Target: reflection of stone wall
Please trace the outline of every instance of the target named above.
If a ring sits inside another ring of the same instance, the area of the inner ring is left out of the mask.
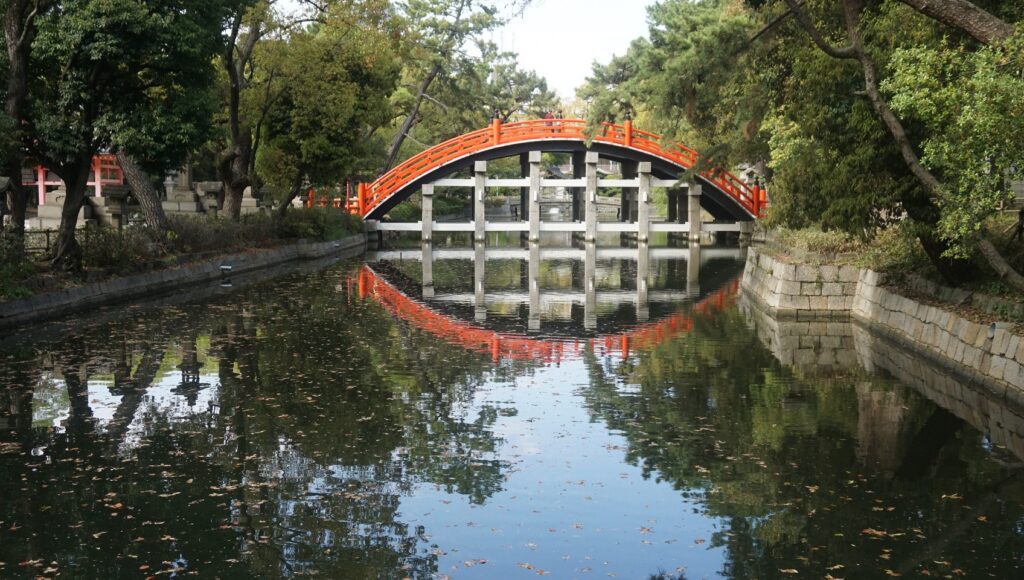
[[[875,334],[862,322],[836,321],[804,321],[775,318],[745,296],[738,302],[750,325],[754,327],[759,338],[779,361],[806,374],[819,370],[861,368],[871,374],[886,373],[939,406],[986,434],[995,444],[1003,446],[1024,461],[1024,406],[1006,400],[1006,389],[963,366],[955,373],[938,357],[923,357],[915,350],[882,335]],[[858,384],[858,456],[866,463],[887,471],[895,469],[906,454],[915,423],[909,420],[906,411],[907,402],[890,390],[872,389],[870,383]]]
[[[904,384],[914,389],[939,406],[951,412],[987,435],[995,444],[1004,446],[1024,461],[1024,408],[1009,402],[983,385],[950,371],[946,368],[888,340],[874,335],[859,324],[853,324],[853,336],[859,362],[869,372],[885,371]]]
[[[770,255],[755,247],[750,247],[741,287],[763,303],[776,316],[808,314],[813,315],[832,312],[847,316],[852,306],[858,279],[858,269],[851,266],[842,266],[790,263],[777,256]]]
[[[854,348],[851,324],[847,321],[833,320],[806,321],[789,318],[776,318],[761,308],[747,293],[740,297],[739,305],[746,318],[755,329],[758,337],[762,342],[782,364],[798,368],[806,373],[827,372],[833,369],[851,369],[857,366],[856,354]]]
[[[858,422],[857,457],[863,464],[888,473],[893,473],[899,468],[907,454],[913,434],[914,423],[909,420],[911,414],[903,391],[878,388],[869,381],[858,383],[856,388],[858,404]]]

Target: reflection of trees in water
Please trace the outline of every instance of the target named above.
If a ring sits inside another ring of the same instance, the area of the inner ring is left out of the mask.
[[[709,515],[723,518],[724,531],[716,534],[711,544],[727,549],[723,575],[740,578],[784,576],[779,569],[827,573],[828,566],[843,564],[838,576],[878,576],[885,569],[942,571],[936,561],[950,561],[968,572],[1012,576],[1024,544],[1019,529],[1024,486],[1007,478],[1014,470],[996,461],[980,435],[912,391],[856,371],[825,377],[804,377],[780,366],[746,329],[744,319],[734,310],[711,317],[697,317],[693,333],[674,338],[625,362],[586,351],[584,358],[591,380],[583,395],[593,414],[628,439],[627,460],[642,467],[645,475],[663,480],[702,503]],[[964,509],[986,501],[990,509],[981,514]]]
[[[411,530],[397,515],[401,498],[419,483],[436,484],[480,504],[501,488],[506,464],[495,457],[500,443],[490,432],[499,410],[488,408],[471,413],[472,392],[492,370],[486,357],[451,348],[398,323],[374,304],[349,303],[335,290],[342,277],[329,273],[251,291],[238,305],[221,298],[202,309],[173,310],[95,329],[46,348],[63,374],[72,407],[66,433],[37,430],[33,442],[47,445],[51,463],[1,456],[0,489],[6,492],[1,521],[45,522],[48,513],[62,513],[75,527],[40,528],[29,553],[64,563],[74,558],[87,576],[119,576],[147,562],[155,572],[163,561],[211,573],[272,575],[317,571],[330,577],[428,576],[436,571],[436,559],[422,530]],[[210,405],[172,416],[144,396],[162,370],[182,374],[181,395],[197,365],[216,369],[220,384]],[[100,431],[89,404],[86,381],[97,372],[114,375],[112,393],[121,397],[113,419]],[[15,540],[0,548],[0,561],[24,561],[27,544]],[[207,342],[216,366],[199,360],[197,342]],[[27,367],[26,378],[37,382],[40,369]],[[180,343],[178,354],[169,355],[168,344]]]

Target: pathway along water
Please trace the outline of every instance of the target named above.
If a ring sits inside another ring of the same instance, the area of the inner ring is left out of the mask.
[[[476,264],[459,255],[432,261],[433,297],[421,298],[423,263],[401,253],[381,256],[386,263],[346,263],[186,304],[141,310],[4,352],[0,361],[0,576],[103,578],[195,573],[203,577],[269,577],[310,574],[331,578],[526,578],[548,573],[553,577],[817,577],[876,578],[887,574],[1019,578],[1024,552],[1020,430],[1004,428],[1020,418],[951,377],[845,323],[776,323],[735,297],[739,260],[704,261],[699,292],[687,295],[687,260],[650,254],[649,316],[638,310],[637,259],[598,252],[593,266],[595,326],[586,323],[588,267],[571,255],[551,254],[538,265],[540,331],[530,331],[530,266],[517,257],[492,256],[483,269],[484,316],[477,305]],[[521,350],[478,348],[451,333],[475,330],[511,341],[548,345],[553,356],[516,356]]]

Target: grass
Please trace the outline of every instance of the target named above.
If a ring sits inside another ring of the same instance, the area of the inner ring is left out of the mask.
[[[836,231],[824,231],[815,227],[799,229],[778,228],[772,231],[772,240],[783,249],[817,254],[831,262],[869,268],[883,272],[905,271],[927,268],[929,263],[917,240],[907,226],[898,225],[880,231],[870,240],[863,240],[847,233]]]

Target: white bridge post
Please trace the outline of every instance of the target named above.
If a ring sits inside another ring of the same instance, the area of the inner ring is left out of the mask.
[[[485,204],[487,169],[487,161],[476,161],[474,165],[475,188],[474,193],[474,241],[477,243],[485,243],[486,239],[486,208]]]
[[[639,177],[638,202],[637,208],[638,242],[645,243],[649,240],[651,210],[650,205],[652,164],[649,162],[641,162],[638,167]]]
[[[597,233],[597,201],[598,179],[597,167],[599,160],[599,154],[596,152],[587,152],[585,157],[586,171],[585,212],[585,242],[592,243],[596,241]]]
[[[688,207],[689,241],[692,243],[699,243],[701,235],[701,209],[700,200],[702,192],[702,184],[696,182],[689,185],[688,194]]]
[[[426,184],[422,186],[422,214],[421,219],[422,233],[421,237],[423,243],[428,243],[432,242],[433,221],[433,206],[434,184]]]
[[[529,154],[529,177],[530,181],[529,190],[529,242],[534,243],[539,242],[540,236],[541,204],[540,206],[541,194],[541,157],[542,155],[540,151],[531,151]]]

